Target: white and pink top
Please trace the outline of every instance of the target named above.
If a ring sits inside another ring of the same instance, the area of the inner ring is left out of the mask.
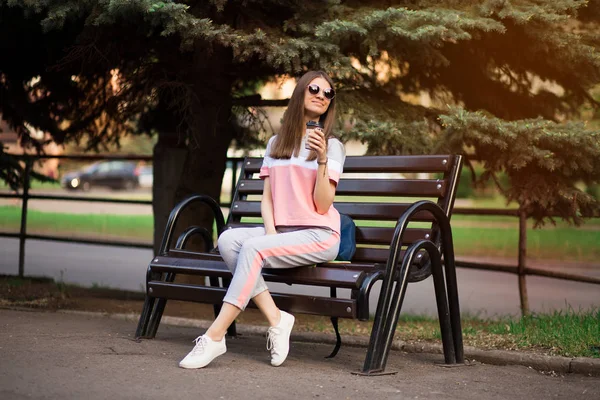
[[[325,214],[318,214],[313,198],[313,192],[316,181],[318,165],[317,160],[307,161],[309,150],[304,149],[304,141],[297,157],[293,156],[289,159],[275,159],[270,156],[271,145],[277,136],[273,136],[268,142],[265,156],[259,174],[261,180],[269,176],[272,194],[275,226],[298,226],[327,227],[340,234],[340,216],[337,210],[332,205]],[[338,183],[343,170],[345,158],[345,148],[339,140],[332,138],[328,140],[328,172],[330,181]]]

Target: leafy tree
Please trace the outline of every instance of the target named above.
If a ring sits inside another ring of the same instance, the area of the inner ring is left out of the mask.
[[[50,133],[58,143],[87,138],[91,150],[103,143],[118,143],[123,133],[156,133],[159,139],[155,149],[155,228],[160,236],[169,209],[181,198],[195,191],[218,196],[227,149],[234,140],[241,146],[256,144],[256,136],[236,123],[249,107],[283,104],[264,101],[254,94],[258,84],[282,75],[298,76],[308,69],[325,69],[336,79],[343,120],[353,122],[345,137],[355,137],[369,144],[369,153],[389,154],[457,150],[482,161],[488,170],[483,178],[491,178],[499,171],[506,171],[514,184],[504,191],[540,221],[551,212],[578,223],[581,215],[598,215],[599,204],[574,187],[577,180],[600,181],[598,135],[566,120],[577,116],[584,105],[597,110],[598,104],[588,93],[600,80],[597,28],[600,17],[600,1],[554,0],[442,0],[368,1],[220,0],[200,1],[112,0],[0,0],[0,113],[26,138],[26,124]],[[194,212],[187,220],[206,226],[211,224],[202,213]],[[431,100],[429,107],[415,105],[411,98],[427,95]]]

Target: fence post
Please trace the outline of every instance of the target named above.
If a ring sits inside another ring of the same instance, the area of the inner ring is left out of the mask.
[[[521,207],[519,210],[519,233],[518,256],[518,278],[520,301],[522,317],[529,314],[529,307],[526,283],[526,273],[525,275],[527,248],[527,216],[525,211]]]
[[[31,158],[27,158],[26,161],[25,170],[23,180],[22,210],[21,215],[21,221],[19,239],[19,277],[22,278],[24,277],[24,267],[25,249],[26,231],[27,217],[28,203],[30,180],[30,174],[31,170],[32,162]]]

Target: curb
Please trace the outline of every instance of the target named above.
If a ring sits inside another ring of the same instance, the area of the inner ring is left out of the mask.
[[[539,371],[554,373],[573,373],[594,376],[600,376],[600,359],[580,357],[573,358],[558,356],[548,356],[516,351],[496,350],[484,350],[469,346],[464,346],[465,357],[469,362],[474,361],[495,365],[519,365],[529,367]],[[429,343],[410,343],[400,340],[394,340],[391,346],[392,350],[401,351],[409,353],[424,353],[443,354],[442,345]],[[291,334],[291,340],[302,342],[336,344],[335,335],[325,333],[303,332],[297,332]],[[173,326],[207,329],[211,321],[167,316],[163,316],[161,323]],[[122,320],[137,321],[139,317],[137,314],[115,314],[96,312],[69,310],[56,310],[57,313],[97,317],[105,317]],[[267,330],[265,326],[237,324],[237,332],[242,335],[263,336]],[[356,347],[367,347],[370,339],[364,336],[345,336],[342,345]],[[18,308],[12,308],[21,312]]]

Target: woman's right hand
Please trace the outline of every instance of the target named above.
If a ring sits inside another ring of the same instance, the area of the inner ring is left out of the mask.
[[[270,235],[277,234],[277,230],[276,232],[275,228],[267,228],[266,231],[266,235]]]
[[[321,128],[316,128],[308,131],[307,140],[307,146],[312,150],[316,152],[317,154],[318,161],[323,162],[327,162],[327,144],[325,139],[324,132]]]

